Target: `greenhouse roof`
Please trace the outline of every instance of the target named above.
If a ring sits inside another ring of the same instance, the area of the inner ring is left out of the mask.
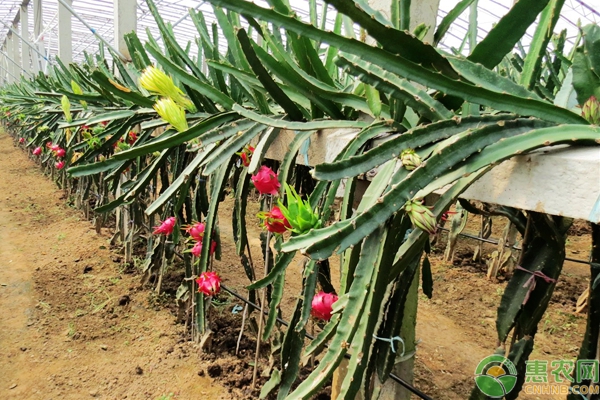
[[[56,57],[58,50],[58,0],[42,0],[43,20],[43,28],[37,38],[33,33],[33,0],[0,0],[0,17],[5,24],[10,25],[16,21],[16,30],[20,33],[18,12],[22,3],[28,7],[29,33],[28,40],[32,43],[43,43],[45,51],[52,58]],[[184,47],[191,41],[192,53],[196,52],[195,39],[197,32],[187,10],[191,8],[202,12],[208,24],[216,20],[210,3],[190,0],[155,0],[160,13],[166,22],[172,23],[176,38]],[[578,24],[600,23],[600,0],[566,0],[556,31],[567,30],[567,43],[573,45],[578,33]],[[99,0],[73,0],[73,9],[100,36],[109,42],[113,42],[114,30],[113,1]],[[491,28],[509,9],[514,0],[478,0],[478,38],[482,39]],[[72,37],[73,61],[81,61],[84,57],[84,52],[97,53],[99,40],[78,18],[72,18]],[[469,24],[469,9],[449,29],[440,46],[445,50],[458,49],[467,33]],[[142,41],[147,40],[147,32],[157,39],[161,36],[145,1],[140,0],[137,4],[138,35]],[[308,0],[291,0],[292,6],[301,18],[308,19]],[[440,5],[438,16],[438,23],[460,0],[442,0]],[[6,25],[0,28],[0,43],[4,43],[9,29]],[[532,37],[535,26],[531,26],[523,44],[527,48],[527,39]],[[468,45],[465,45],[462,52],[468,52]]]

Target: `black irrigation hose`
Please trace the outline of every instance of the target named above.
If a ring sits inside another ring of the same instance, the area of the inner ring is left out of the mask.
[[[473,235],[465,233],[459,233],[459,236],[461,236],[472,239],[492,244],[499,244],[499,241],[491,239],[488,239]],[[566,262],[567,261],[584,264],[590,264],[590,262],[582,260],[569,258],[570,257],[565,257]],[[505,247],[510,247],[516,250],[523,250],[519,247],[514,246],[516,245],[511,246],[505,243]],[[448,232],[450,231],[448,228],[442,227],[438,225],[438,229],[440,229]]]
[[[418,389],[391,372],[389,376],[392,380],[403,386],[411,392],[419,397],[424,400],[435,400]],[[257,310],[260,310],[260,307],[234,291],[230,289],[222,283],[220,287],[238,299]],[[289,323],[282,319],[278,317],[275,319],[281,324],[287,327],[289,326]],[[305,332],[305,337],[311,340],[315,340],[313,336]],[[267,309],[263,310],[264,315],[268,315]],[[351,355],[345,354],[345,358],[350,358]]]

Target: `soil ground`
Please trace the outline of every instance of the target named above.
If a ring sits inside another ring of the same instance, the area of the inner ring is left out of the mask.
[[[4,149],[0,161],[0,310],[0,397],[7,399],[229,399],[256,398],[256,393],[243,388],[249,384],[254,343],[249,336],[244,336],[239,357],[234,355],[235,340],[240,328],[239,315],[231,315],[231,309],[240,302],[226,295],[219,298],[222,305],[213,309],[213,351],[204,354],[190,341],[183,325],[176,322],[172,300],[139,286],[140,276],[122,263],[121,256],[110,249],[111,232],[105,228],[99,236],[90,222],[83,219],[81,212],[67,206],[68,200],[21,149],[15,148],[9,136],[0,133],[0,148]],[[417,328],[416,386],[435,399],[466,399],[473,385],[473,373],[478,362],[496,349],[495,314],[506,283],[502,277],[497,283],[486,280],[486,266],[471,260],[476,241],[460,239],[454,263],[442,262],[445,238],[442,234],[432,258],[434,293],[431,300],[420,294]],[[567,262],[550,305],[540,325],[532,359],[553,360],[575,358],[585,329],[585,315],[575,314],[576,299],[590,283],[588,265]],[[231,213],[231,201],[225,201],[220,211],[223,258],[214,265],[228,286],[242,293],[248,281],[241,269],[232,244],[230,226],[226,219]],[[283,316],[287,319],[295,301],[292,295],[299,293],[301,267],[295,262],[286,273],[287,296],[282,303]],[[569,239],[567,257],[588,260],[590,241],[584,224]],[[250,222],[253,254],[258,259],[258,227]],[[494,220],[493,237],[499,237],[506,222],[499,218]],[[465,231],[477,235],[478,217],[473,217]],[[171,284],[176,289],[182,277],[174,272]],[[496,246],[485,244],[484,253],[489,254]],[[248,212],[249,223],[255,213]],[[539,398],[534,396],[520,396],[526,399]]]

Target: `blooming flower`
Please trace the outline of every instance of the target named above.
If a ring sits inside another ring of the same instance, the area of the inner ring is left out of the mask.
[[[37,156],[41,155],[42,151],[42,148],[40,147],[36,147],[32,152],[33,155]]]
[[[205,228],[205,224],[203,223],[198,222],[190,226],[185,229],[188,234],[195,240],[198,241],[202,241]]]
[[[269,231],[273,233],[283,233],[292,228],[288,221],[282,213],[280,207],[274,206],[270,212],[262,212],[258,214],[258,217],[263,220],[263,224],[265,228]]]
[[[277,174],[270,168],[266,166],[262,166],[256,174],[251,177],[251,179],[260,194],[268,194],[277,195],[280,185]]]
[[[221,284],[221,279],[217,273],[213,272],[203,272],[196,280],[198,287],[198,292],[203,293],[208,296],[214,296],[220,292]]]
[[[328,321],[330,320],[332,312],[332,305],[338,300],[338,296],[332,293],[326,293],[322,291],[314,295],[312,302],[311,315],[317,318]]]
[[[199,241],[195,243],[195,244],[190,251],[194,256],[199,257],[201,256],[203,247],[202,242],[202,240]],[[211,241],[210,251],[210,255],[212,255],[216,252],[217,242],[214,240]]]
[[[56,162],[55,165],[56,169],[60,170],[64,168],[65,164],[65,161],[61,161],[63,160]]]
[[[176,224],[176,218],[174,217],[170,217],[165,220],[158,226],[157,226],[153,232],[153,234],[159,234],[170,235],[173,231],[174,228]]]

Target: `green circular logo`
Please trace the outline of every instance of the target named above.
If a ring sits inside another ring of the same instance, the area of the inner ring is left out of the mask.
[[[491,355],[482,360],[477,366],[475,372],[475,381],[477,386],[482,393],[493,398],[502,398],[513,390],[517,381],[517,373],[515,365],[508,359],[500,355]]]

